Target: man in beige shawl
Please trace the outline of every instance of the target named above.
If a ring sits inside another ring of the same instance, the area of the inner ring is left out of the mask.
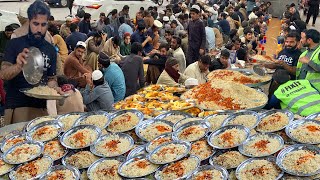
[[[87,66],[91,67],[91,68],[93,71],[98,69],[98,55],[103,48],[104,48],[106,41],[107,35],[100,32],[96,32],[94,35],[94,36],[89,37],[85,42],[87,46],[85,60],[84,65]]]
[[[113,37],[107,40],[107,42],[105,43],[102,51],[107,54],[110,58],[111,60],[112,58],[112,62],[114,62],[118,64],[119,63],[121,59],[120,52],[120,40],[118,36],[114,36],[116,37]]]

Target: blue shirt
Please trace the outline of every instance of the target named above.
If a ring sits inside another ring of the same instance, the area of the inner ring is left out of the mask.
[[[229,35],[230,31],[230,26],[229,22],[225,19],[221,20],[218,22],[219,27],[220,26],[222,30],[222,31],[225,35]]]
[[[12,64],[16,64],[16,59],[19,53],[23,51],[24,48],[28,48],[32,46],[36,46],[42,52],[45,62],[46,69],[42,78],[44,82],[47,82],[49,76],[56,76],[56,66],[57,54],[53,45],[44,40],[40,45],[32,45],[29,40],[28,35],[17,38],[8,41],[5,51],[4,60]],[[26,96],[25,94],[20,92],[19,90],[25,88],[32,88],[33,86],[26,81],[23,75],[22,70],[17,76],[12,79],[8,81],[7,88],[6,100],[5,109],[11,109],[23,107],[46,108],[46,100],[38,99]]]
[[[215,48],[215,34],[213,30],[213,28],[207,27],[205,27],[206,35],[206,49],[209,51]]]
[[[78,41],[83,41],[84,43],[87,39],[87,35],[83,33],[79,32],[75,31],[77,32],[72,32],[66,39],[66,43],[69,50],[73,51],[75,48]]]
[[[112,93],[108,84],[106,83],[102,84],[104,85],[100,85],[93,88],[93,90],[90,90],[90,86],[88,84],[85,89],[82,93],[81,93],[83,97],[83,103],[88,107],[86,108],[90,111],[107,110],[113,110],[113,106],[114,99]]]
[[[91,27],[90,22],[85,22],[87,21],[84,20],[80,21],[78,27],[79,25],[79,32],[86,34],[87,34],[92,30]]]
[[[112,62],[108,68],[104,68],[104,77],[105,79],[108,83],[110,87],[114,98],[114,102],[117,102],[124,99],[126,90],[126,87],[124,75],[121,69],[117,64],[113,63]]]
[[[121,39],[125,37],[123,37],[126,32],[130,33],[131,36],[133,34],[133,30],[132,29],[128,24],[124,23],[119,27],[118,32],[119,32],[119,36]]]
[[[137,29],[131,36],[131,43],[138,42],[142,44],[145,41],[146,37],[146,36],[143,32],[141,35]],[[151,51],[152,51],[153,47],[150,43],[146,43],[146,44],[143,49],[144,49],[145,52],[148,53]]]

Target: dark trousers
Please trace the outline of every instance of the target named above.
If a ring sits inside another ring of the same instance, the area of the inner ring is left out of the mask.
[[[187,53],[187,60],[186,64],[187,66],[199,60],[200,56],[199,49],[201,48],[195,49],[194,49],[190,47],[189,46]]]
[[[312,22],[313,26],[316,22],[317,17],[319,13],[319,6],[314,6],[316,7],[310,7],[307,14],[306,24],[308,24],[311,17],[312,15],[313,17],[313,24]]]

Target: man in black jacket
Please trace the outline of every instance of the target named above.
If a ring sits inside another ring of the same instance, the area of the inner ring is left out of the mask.
[[[313,21],[312,26],[315,27],[316,20],[319,13],[319,6],[320,0],[309,0],[308,4],[309,6],[308,14],[307,15],[306,24],[308,24],[311,17],[312,15],[313,17]]]

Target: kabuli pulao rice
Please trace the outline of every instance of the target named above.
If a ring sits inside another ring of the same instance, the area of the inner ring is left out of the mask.
[[[290,171],[294,172],[298,172],[308,174],[314,173],[320,169],[320,155],[315,153],[311,151],[305,150],[298,150],[289,153],[285,156],[282,163],[284,167],[285,168]]]
[[[3,148],[4,152],[5,152],[15,145],[19,143],[25,142],[26,140],[27,139],[23,136],[21,137],[20,135],[19,137],[7,140],[8,141],[4,142]]]
[[[41,174],[46,173],[49,169],[51,165],[51,161],[49,159],[44,157],[45,158],[42,158],[28,162],[28,163],[21,166],[14,172],[14,176],[16,180],[24,180],[33,178]]]
[[[58,128],[53,125],[48,125],[41,127],[33,132],[32,135],[32,139],[36,141],[47,141],[52,139],[58,136],[59,130]]]
[[[259,136],[258,136],[244,145],[244,147],[243,147],[246,154],[250,154],[253,156],[261,156],[273,154],[281,148],[281,145],[278,139],[272,138],[267,135],[261,135]]]
[[[102,115],[91,115],[87,117],[82,121],[79,123],[82,125],[94,125],[102,129],[105,127],[108,121],[108,118],[106,116]]]
[[[159,173],[162,180],[171,180],[183,177],[188,174],[191,173],[196,170],[197,166],[197,162],[198,163],[196,159],[192,157],[188,157],[190,158],[185,158],[176,162],[173,163],[166,167]]]
[[[222,154],[217,156],[218,157],[213,157],[213,163],[224,167],[227,169],[235,168],[241,164],[241,163],[247,159],[249,159],[245,156],[244,156],[237,151],[228,151]]]
[[[158,136],[163,134],[165,133],[172,132],[172,127],[170,125],[160,121],[161,122],[156,122],[151,124],[145,128],[139,130],[140,135],[143,137],[148,141],[150,141]]]
[[[164,120],[166,120],[175,124],[177,122],[185,118],[185,116],[181,115],[170,115],[164,118]]]
[[[161,148],[157,150],[157,152],[151,155],[151,158],[154,162],[165,163],[171,162],[177,159],[182,155],[186,153],[187,149],[184,145],[180,144],[176,144],[170,143],[172,144],[165,145],[161,147]]]
[[[61,170],[57,170],[52,172],[48,175],[46,177],[47,180],[61,180],[59,179],[68,180],[76,180],[76,177],[74,176],[72,171],[68,169],[65,169]]]
[[[242,143],[246,138],[246,133],[242,130],[240,130],[236,128],[231,128],[233,129],[229,129],[220,134],[212,138],[212,143],[216,146],[223,148],[228,148],[233,147],[237,145]]]
[[[210,146],[209,145],[206,140],[202,139],[197,141],[196,141],[192,144],[190,154],[194,155],[200,158],[200,160],[203,160],[207,158],[211,155],[212,155],[213,151],[213,148]]]
[[[220,128],[225,119],[230,115],[217,115],[215,116],[214,116],[210,118],[207,119],[211,126],[210,127],[210,131],[214,131]]]
[[[70,129],[71,129],[75,122],[80,116],[81,115],[69,115],[59,120],[62,122],[63,126],[63,130],[66,131]]]
[[[126,175],[128,177],[140,177],[148,175],[155,171],[159,166],[159,165],[152,164],[151,162],[146,159],[139,159],[137,158],[136,160],[122,167],[122,173]]]
[[[127,112],[127,113],[122,114],[114,118],[111,122],[108,127],[108,131],[115,132],[123,132],[131,130],[133,128],[139,123],[139,119],[137,115],[131,112]]]
[[[244,166],[240,171],[238,176],[240,180],[258,180],[256,179],[263,180],[273,180],[277,178],[280,175],[281,171],[277,166],[275,163],[265,160],[255,160]]]
[[[219,171],[215,169],[209,169],[211,170],[207,170],[201,171],[192,177],[192,180],[208,180],[206,179],[211,180],[223,180],[222,173]]]
[[[268,116],[267,116],[261,120],[257,127],[257,130],[263,132],[272,132],[277,131],[282,129],[287,125],[289,124],[289,117],[285,114],[281,112],[277,112]]]
[[[119,180],[123,179],[118,175],[118,168],[121,163],[117,160],[104,160],[95,167],[89,174],[90,179],[93,180]]]
[[[169,137],[163,137],[156,139],[152,141],[151,142],[149,146],[149,148],[150,152],[157,148],[159,146],[165,143],[171,142],[172,140],[171,136],[167,136]]]
[[[66,150],[61,144],[59,141],[60,140],[54,140],[47,142],[44,147],[44,151],[43,154],[50,156],[53,160],[57,160],[63,157],[66,152]]]
[[[6,163],[6,161],[5,163],[1,157],[0,159],[0,175],[5,173],[9,171],[9,170],[14,166]]]
[[[316,123],[312,122],[308,122],[304,124],[299,126],[296,128],[291,130],[290,133],[290,134],[300,142],[305,143],[311,143],[316,144],[320,143],[320,125]]]
[[[85,129],[80,129],[75,132],[67,137],[66,139],[65,137],[64,143],[69,146],[77,148],[82,148],[87,146],[93,143],[98,138],[97,135],[96,131],[93,130],[88,128],[83,128]]]
[[[206,132],[206,128],[202,127],[204,126],[198,125],[192,125],[194,126],[187,127],[182,130],[182,131],[178,133],[178,137],[180,140],[187,141],[194,141],[199,139],[203,137],[204,135],[205,137]]]
[[[94,162],[100,158],[96,156],[89,151],[80,151],[66,158],[66,163],[79,169],[87,168],[88,167]]]
[[[97,152],[102,155],[106,157],[112,157],[120,155],[125,153],[130,150],[130,149],[132,146],[130,143],[129,139],[125,138],[120,138],[119,135],[113,134],[115,135],[109,135],[104,139],[96,144],[95,147]]]
[[[36,155],[40,153],[41,149],[38,145],[32,144],[22,144],[22,145],[15,147],[13,151],[12,151],[6,156],[7,160],[8,160],[15,163],[19,163],[28,161],[34,157]]]
[[[251,129],[251,127],[252,129],[257,121],[257,117],[256,117],[252,115],[240,115],[238,116],[237,116],[233,119],[229,121],[228,125],[242,125],[246,127]]]

